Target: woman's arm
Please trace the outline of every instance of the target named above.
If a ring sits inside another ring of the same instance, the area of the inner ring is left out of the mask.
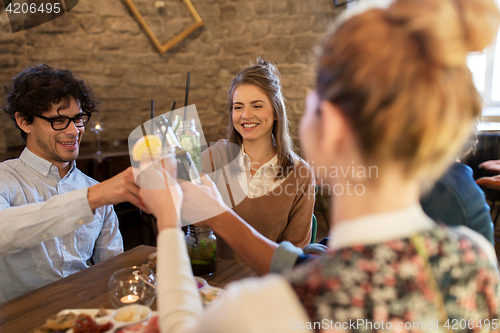
[[[160,232],[157,242],[158,246],[157,265],[158,281],[157,300],[158,308],[160,315],[160,326],[162,332],[189,332],[193,331],[203,313],[203,308],[197,287],[194,280],[187,251],[183,232],[177,227],[173,228],[165,228]],[[159,218],[158,222],[165,226],[170,223]]]
[[[270,264],[276,249],[278,248],[278,244],[265,237],[247,223],[232,210],[231,210],[203,222],[203,223],[214,230],[254,271],[260,275],[268,274],[270,270]]]

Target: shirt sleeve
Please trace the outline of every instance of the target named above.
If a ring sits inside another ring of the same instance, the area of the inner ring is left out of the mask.
[[[94,247],[93,260],[96,263],[103,261],[116,255],[123,252],[123,240],[119,228],[118,219],[112,205],[101,207],[104,211],[103,218],[103,224],[102,229],[96,242]]]
[[[312,220],[315,198],[314,187],[315,183],[313,174],[308,165],[303,162],[298,164],[295,171],[300,182],[294,202],[290,212],[287,225],[281,237],[278,241],[288,241],[298,247],[303,248],[310,243],[312,231]]]
[[[225,297],[215,301],[204,312],[201,302],[192,274],[182,231],[175,229],[168,229],[161,232],[158,239],[158,275],[160,279],[158,283],[158,304],[160,315],[160,326],[162,332],[176,333],[198,332],[211,333],[229,332],[250,333],[273,332],[294,332],[299,328],[304,328],[308,317],[291,287],[283,277],[274,275],[263,278],[253,278],[230,284]],[[305,329],[300,331],[311,333],[311,330]]]
[[[304,254],[302,249],[294,246],[294,245],[287,241],[285,241],[280,243],[278,247],[275,251],[271,260],[270,269],[270,273],[281,273],[286,270],[294,267],[297,260],[300,256]]]
[[[494,230],[489,206],[486,201],[485,194],[475,182],[471,168],[461,163],[455,162],[436,183],[430,193],[422,197],[420,201],[424,212],[435,221],[442,222],[450,226],[458,226],[463,225],[482,234],[494,246]]]
[[[210,177],[214,183],[218,183],[221,176],[221,163],[222,159],[220,155],[221,155],[221,143],[216,144],[211,146],[206,149],[201,153],[202,167],[202,172],[210,176]]]
[[[280,274],[287,270],[292,269],[296,266],[304,263],[318,255],[324,254],[328,248],[321,244],[309,244],[303,249],[296,247],[288,241],[285,241],[280,243],[278,247],[275,251],[271,260],[270,269],[270,273],[275,273]]]
[[[17,252],[23,249],[32,247],[41,243],[47,240],[67,234],[75,230],[82,225],[93,221],[93,214],[87,199],[88,188],[76,190],[63,194],[54,196],[46,201],[38,203],[28,204],[20,206],[11,206],[10,193],[4,188],[0,188],[0,224],[2,228],[0,235],[0,256]]]

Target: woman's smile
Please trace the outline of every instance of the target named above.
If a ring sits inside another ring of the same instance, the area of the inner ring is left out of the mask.
[[[257,123],[243,123],[242,126],[244,131],[250,131],[256,128],[259,124]]]
[[[272,131],[275,119],[274,110],[265,92],[258,86],[250,84],[243,84],[235,89],[233,95],[233,107],[232,112],[233,120],[233,124],[235,128],[240,134],[244,140],[256,141],[266,137],[266,140],[272,140]]]

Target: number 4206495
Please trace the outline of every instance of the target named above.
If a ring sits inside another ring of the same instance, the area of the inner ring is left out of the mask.
[[[7,12],[11,14],[18,14],[22,13],[26,14],[29,13],[33,14],[38,13],[47,13],[49,14],[53,12],[57,14],[61,12],[60,3],[42,3],[38,7],[36,3],[22,3],[24,4],[16,3],[9,3],[6,9]]]
[[[453,320],[448,319],[444,325],[446,328],[454,330],[457,329],[464,329],[468,328],[470,329],[477,328],[482,329],[483,327],[487,329],[490,328],[495,330],[499,328],[498,319],[486,319],[477,321],[477,322],[472,319],[467,320],[465,319],[457,320],[459,319],[451,319]]]

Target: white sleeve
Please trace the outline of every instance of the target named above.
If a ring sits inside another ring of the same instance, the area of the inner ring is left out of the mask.
[[[177,228],[172,228],[161,231],[157,240],[157,274],[159,279],[157,283],[157,299],[160,321],[161,332],[175,333],[176,332],[192,332],[203,312],[203,308],[197,287],[193,277],[183,232]]]
[[[257,333],[270,332],[275,333],[300,331],[308,333],[313,331],[305,328],[309,320],[307,315],[290,285],[281,275],[269,275],[265,277],[247,279],[230,284],[227,289],[226,297],[211,305],[207,310],[203,318],[203,324],[198,332],[213,333],[227,332],[250,333]]]
[[[262,278],[255,278],[243,280],[229,285],[225,297],[213,302],[204,313],[196,286],[193,279],[183,233],[177,229],[168,229],[161,232],[158,239],[158,304],[160,315],[160,326],[162,332],[174,333],[199,332],[210,333],[233,332],[243,333],[282,332],[294,332],[299,328],[303,328],[308,319],[307,315],[289,284],[282,276],[272,275]],[[313,331],[300,329],[305,333]]]

